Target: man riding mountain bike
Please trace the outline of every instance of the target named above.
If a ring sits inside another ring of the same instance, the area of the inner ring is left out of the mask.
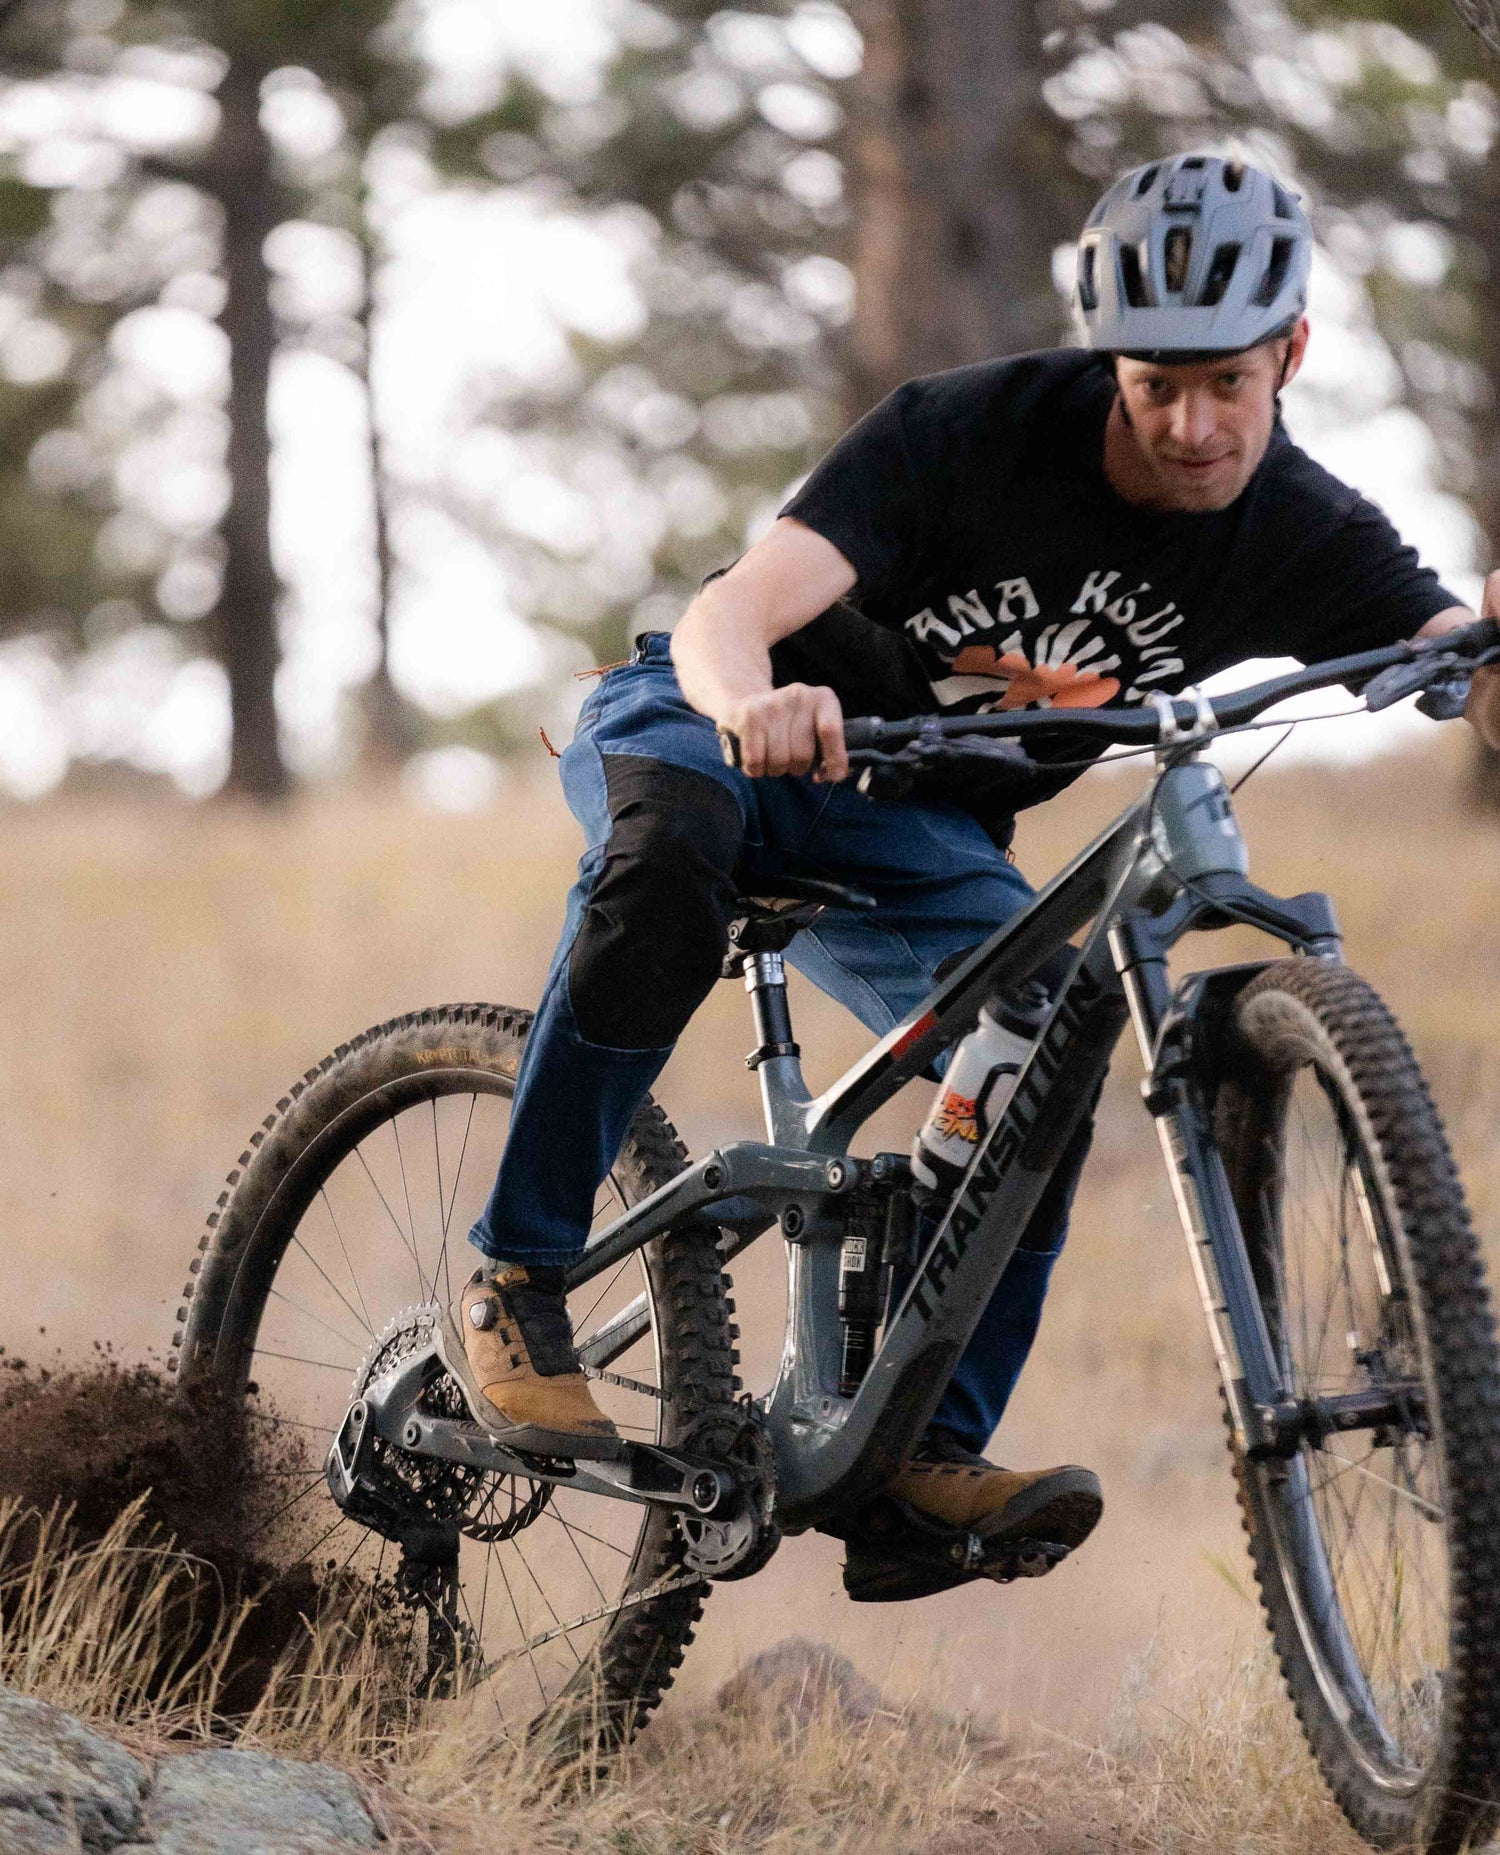
[[[1379,509],[1311,461],[1282,426],[1278,394],[1303,363],[1312,231],[1295,195],[1255,166],[1194,153],[1126,173],[1099,202],[1081,236],[1075,304],[1087,346],[984,362],[903,385],[833,447],[762,539],[701,590],[672,635],[648,634],[590,696],[560,771],[588,844],[517,1082],[509,1138],[494,1190],[470,1237],[484,1260],[441,1329],[441,1350],[476,1419],[506,1446],[563,1456],[608,1452],[615,1438],[574,1356],[563,1274],[583,1251],[597,1192],[646,1093],[720,971],[735,899],[790,876],[840,880],[876,897],[873,915],[831,908],[794,939],[786,958],[882,1035],[930,991],[936,972],[1024,906],[1033,891],[1007,856],[1017,811],[1054,795],[1078,776],[1078,745],[1035,752],[1036,769],[928,776],[907,798],[874,804],[848,784],[842,718],[1144,703],[1254,656],[1324,660],[1450,629],[1474,617],[1405,546]],[[884,1492],[911,1527],[1081,1544],[1103,1509],[1097,1477],[1078,1466],[1018,1472],[983,1458],[1030,1349],[1092,1129],[1087,1119],[1056,1170],[917,1450]],[[916,1570],[850,1517],[845,1584],[859,1598],[917,1597],[970,1575]],[[1477,673],[1467,717],[1500,747],[1500,670]],[[1500,572],[1487,581],[1484,611],[1500,616]],[[739,766],[725,765],[718,731],[738,738]]]

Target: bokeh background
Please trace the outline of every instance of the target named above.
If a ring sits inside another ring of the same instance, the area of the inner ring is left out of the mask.
[[[1309,367],[1285,398],[1294,436],[1385,507],[1460,593],[1472,597],[1500,539],[1500,72],[1444,4],[951,0],[716,7],[671,0],[232,1],[159,7],[108,0],[21,0],[0,9],[0,1342],[14,1354],[166,1351],[188,1254],[245,1136],[303,1069],[367,1023],[444,999],[535,1000],[577,848],[542,739],[565,741],[590,668],[619,658],[635,630],[671,626],[703,573],[736,555],[842,425],[910,374],[1066,339],[1070,238],[1110,177],[1154,152],[1209,145],[1268,161],[1303,190],[1319,233]],[[1009,1462],[1088,1461],[1106,1475],[1109,1513],[1090,1551],[1042,1584],[869,1612],[845,1604],[831,1541],[793,1540],[761,1579],[717,1597],[683,1683],[689,1697],[743,1651],[797,1629],[845,1646],[872,1675],[1074,1731],[1100,1719],[1163,1657],[1219,1670],[1258,1636],[1218,1422],[1211,1362],[1130,1051],[1123,1047],[1038,1354],[1000,1439]],[[1448,1117],[1486,1234],[1499,1213],[1500,780],[1464,734],[1396,714],[1304,724],[1242,797],[1259,880],[1338,897],[1351,952],[1405,1019]],[[693,1148],[757,1130],[742,994],[725,986],[691,1029],[659,1092]],[[1127,761],[1024,822],[1021,866],[1041,880],[1138,788]],[[779,1349],[780,1263],[769,1239],[736,1267],[751,1379],[765,1384]],[[815,1081],[854,1058],[858,1031],[827,1002],[798,993],[799,1028]],[[868,1145],[903,1145],[924,1104],[889,1109]]]

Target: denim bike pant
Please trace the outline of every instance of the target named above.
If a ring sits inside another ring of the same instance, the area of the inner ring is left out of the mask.
[[[676,680],[665,634],[648,634],[630,663],[610,671],[590,695],[560,766],[565,795],[587,838],[563,928],[519,1070],[507,1143],[495,1187],[469,1238],[487,1256],[534,1265],[570,1263],[584,1248],[598,1193],[637,1110],[685,1026],[720,974],[735,897],[786,875],[836,880],[869,892],[879,904],[872,914],[829,908],[793,940],[785,958],[877,1035],[884,1035],[930,991],[940,962],[984,939],[1032,898],[1031,887],[971,815],[949,805],[866,799],[848,782],[829,786],[796,775],[754,780],[724,765],[714,725],[686,703]],[[980,1451],[998,1424],[1033,1341],[1092,1129],[1086,1120],[1057,1169],[981,1319],[932,1421]]]

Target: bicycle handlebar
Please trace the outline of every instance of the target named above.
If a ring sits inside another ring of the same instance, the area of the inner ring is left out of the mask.
[[[929,716],[889,721],[856,717],[845,722],[845,742],[850,751],[898,749],[915,741],[963,735],[1022,737],[1045,734],[1070,734],[1109,743],[1155,745],[1172,738],[1173,729],[1185,735],[1198,731],[1201,712],[1206,710],[1216,730],[1238,727],[1281,700],[1340,682],[1356,682],[1361,689],[1383,671],[1430,656],[1460,668],[1464,658],[1479,659],[1485,652],[1500,651],[1500,621],[1483,617],[1434,639],[1406,643],[1326,661],[1215,699],[1166,697],[1148,713],[1103,709],[1023,710],[954,716]]]

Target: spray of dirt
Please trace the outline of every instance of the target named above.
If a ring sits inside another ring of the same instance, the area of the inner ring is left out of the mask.
[[[153,1364],[123,1364],[101,1347],[88,1365],[42,1364],[0,1356],[0,1493],[19,1504],[6,1557],[10,1568],[29,1564],[48,1515],[64,1515],[71,1544],[88,1547],[102,1540],[125,1509],[139,1500],[141,1537],[173,1545],[182,1558],[180,1610],[183,1631],[205,1654],[228,1618],[247,1606],[217,1689],[215,1707],[228,1715],[248,1711],[332,1602],[347,1608],[352,1594],[300,1556],[295,1531],[283,1513],[289,1488],[302,1487],[319,1466],[308,1461],[300,1437],[269,1413],[223,1398],[208,1388],[187,1390]]]

